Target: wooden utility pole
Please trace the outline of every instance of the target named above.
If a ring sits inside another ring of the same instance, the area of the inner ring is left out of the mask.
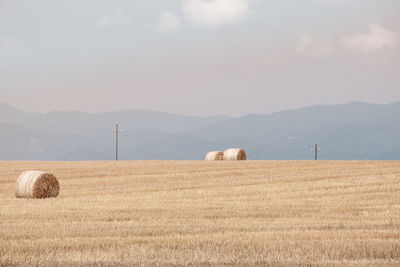
[[[315,148],[314,146],[315,156],[315,160],[319,159],[318,158],[318,144],[319,143],[315,142]]]
[[[315,155],[314,159],[317,160],[318,160],[318,152],[321,150],[318,148],[318,144],[316,140],[314,147],[315,148],[310,150],[313,151],[314,151],[314,157]]]
[[[121,131],[119,129],[119,125],[118,121],[116,121],[116,125],[114,130],[112,131],[115,132],[116,136],[116,151],[115,154],[116,152],[115,156],[117,162],[118,160],[118,136]]]

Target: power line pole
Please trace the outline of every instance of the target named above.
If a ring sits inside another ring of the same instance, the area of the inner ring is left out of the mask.
[[[315,142],[315,148],[314,146],[315,156],[315,160],[319,159],[318,158],[318,144],[319,143]]]
[[[118,160],[118,138],[119,134],[121,131],[119,129],[119,125],[118,121],[116,121],[116,125],[114,130],[112,131],[115,132],[116,136],[116,152],[115,156],[117,162]]]
[[[318,152],[321,150],[318,148],[318,144],[316,140],[314,147],[315,148],[310,150],[313,151],[314,151],[314,157],[315,155],[314,159],[317,160],[318,160]]]

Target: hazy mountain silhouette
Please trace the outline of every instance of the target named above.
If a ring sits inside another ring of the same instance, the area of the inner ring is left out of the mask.
[[[195,117],[178,115],[174,114],[136,109],[104,113],[96,113],[92,114],[77,111],[67,112],[56,111],[47,113],[28,113],[21,111],[14,107],[0,102],[0,122],[16,124],[28,128],[50,131],[72,131],[76,132],[97,131],[110,131],[114,126],[116,120],[122,121],[124,130],[134,131],[146,129],[156,129],[164,132],[171,133],[179,132],[194,129],[225,120],[230,117],[223,116],[201,117]]]
[[[116,120],[120,120],[120,126],[124,131],[120,136],[120,159],[202,159],[207,151],[224,149],[230,147],[241,147],[247,150],[249,159],[313,159],[313,154],[310,150],[317,139],[321,147],[320,159],[349,159],[400,160],[400,102],[387,105],[369,104],[355,102],[350,104],[333,106],[317,106],[265,115],[248,115],[237,119],[224,116],[204,117],[194,117],[143,110],[127,110],[115,112],[91,114],[80,112],[27,113],[5,104],[0,104],[0,160],[109,160],[114,158],[115,137],[111,131]]]

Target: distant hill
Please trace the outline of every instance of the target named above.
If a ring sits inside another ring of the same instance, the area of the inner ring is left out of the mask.
[[[76,132],[97,131],[109,131],[114,127],[116,119],[122,122],[122,126],[125,130],[132,131],[147,129],[154,129],[169,133],[173,133],[196,129],[213,123],[217,123],[230,118],[225,116],[201,117],[195,117],[178,115],[174,114],[136,109],[104,113],[97,113],[93,114],[76,111],[70,112],[65,112],[57,111],[46,113],[28,113],[21,111],[14,107],[0,102],[0,122],[14,124],[33,129],[38,129],[48,131],[72,131]]]
[[[400,102],[387,105],[368,104],[355,102],[350,104],[333,106],[314,106],[306,108],[281,112],[269,115],[248,115],[241,118],[226,121],[192,132],[193,136],[206,136],[206,140],[225,147],[234,146],[245,146],[250,157],[256,159],[312,159],[311,149],[315,141],[319,142],[321,149],[321,159],[372,159],[377,160],[400,159]]]
[[[317,139],[321,148],[320,159],[339,159],[400,160],[400,102],[384,105],[354,102],[350,104],[331,106],[317,106],[265,115],[249,115],[237,118],[223,116],[205,117],[194,117],[143,110],[127,110],[115,112],[91,114],[80,112],[26,113],[6,104],[0,104],[0,160],[110,160],[114,158],[114,136],[111,130],[114,126],[116,120],[120,120],[120,126],[124,131],[120,136],[120,159],[202,159],[207,151],[235,147],[245,148],[250,159],[284,160],[289,159],[313,159],[313,154],[310,150]]]

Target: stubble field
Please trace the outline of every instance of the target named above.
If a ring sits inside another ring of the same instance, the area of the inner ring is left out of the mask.
[[[261,161],[231,162],[169,161],[123,161],[117,162],[0,162],[0,265],[237,265],[297,265],[400,266],[400,162],[387,162]],[[61,189],[58,199],[17,199],[14,195],[14,181],[23,170],[48,170],[58,177]]]

